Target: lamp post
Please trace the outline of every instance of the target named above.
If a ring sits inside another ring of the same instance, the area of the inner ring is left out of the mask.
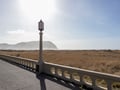
[[[43,55],[42,57],[43,49],[43,42],[42,37],[43,33],[42,32],[44,29],[44,23],[41,19],[38,23],[38,29],[40,32],[39,31],[40,36],[39,47],[39,59],[38,64],[36,68],[36,69],[38,76],[41,72],[42,74],[43,68]]]

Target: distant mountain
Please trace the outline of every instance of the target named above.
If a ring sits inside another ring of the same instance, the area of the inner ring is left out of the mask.
[[[32,41],[28,42],[21,42],[16,44],[12,44],[2,43],[0,45],[0,49],[5,50],[9,50],[7,49],[14,50],[38,50],[39,48],[39,41]],[[56,50],[57,48],[57,46],[53,43],[49,41],[44,41],[43,44],[43,49],[46,50]]]

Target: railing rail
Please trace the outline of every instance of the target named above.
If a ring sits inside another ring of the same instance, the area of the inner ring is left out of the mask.
[[[50,63],[44,62],[43,69],[43,73],[59,78],[63,80],[65,80],[73,83],[78,84],[81,86],[85,85],[86,86],[89,88],[92,88],[94,90],[120,90],[120,76],[109,74],[99,72],[88,70],[72,67],[61,65]],[[34,71],[36,70],[36,67],[37,61],[29,59],[18,57],[6,55],[0,55],[0,59],[1,58],[10,62],[14,62],[15,63],[21,65]]]

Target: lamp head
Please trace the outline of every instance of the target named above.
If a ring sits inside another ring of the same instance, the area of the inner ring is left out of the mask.
[[[41,31],[45,30],[44,29],[44,23],[41,19],[38,23],[38,29]]]

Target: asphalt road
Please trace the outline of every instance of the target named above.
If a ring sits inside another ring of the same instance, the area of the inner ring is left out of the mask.
[[[0,90],[80,90],[80,88],[75,86],[73,86],[75,85],[67,82],[64,82],[64,81],[54,78],[53,78],[43,74],[38,78],[36,78],[36,74],[29,71],[16,66],[9,63],[0,59]]]

